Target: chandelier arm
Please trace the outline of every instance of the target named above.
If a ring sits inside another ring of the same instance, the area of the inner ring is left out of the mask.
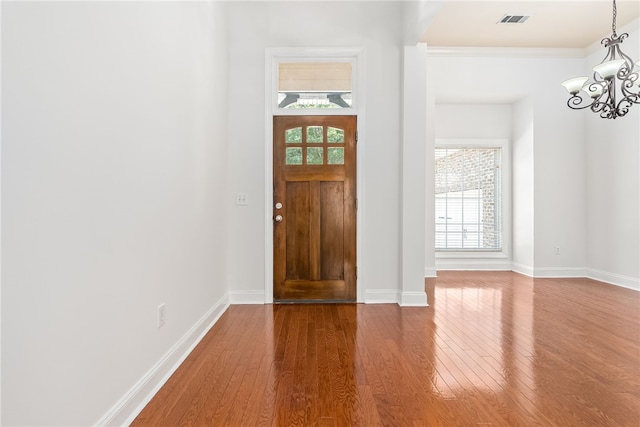
[[[640,87],[638,87],[638,92],[634,92],[633,90],[636,85],[636,83],[640,78],[640,73],[632,73],[622,80],[621,85],[621,91],[625,97],[632,97],[639,98],[640,92]]]
[[[626,98],[625,98],[620,101],[615,110],[616,116],[621,117],[627,114],[629,110],[630,107],[633,106],[633,101]]]
[[[614,59],[614,52],[613,47],[611,44],[611,38],[606,38],[602,39],[601,44],[607,47],[607,51],[600,63],[601,64],[607,61]],[[598,82],[601,82],[605,80],[601,78],[600,78],[598,74],[594,71],[593,74],[593,79]]]
[[[609,105],[608,104],[604,102],[600,102],[596,100],[591,106],[591,111],[595,113],[598,113],[602,111],[607,111],[611,109]]]
[[[630,107],[634,104],[640,104],[640,94],[631,94],[627,96],[626,96],[619,101],[618,105],[618,109],[621,104],[629,105],[627,106]]]
[[[616,108],[609,104],[605,103],[599,103],[599,104],[598,108],[591,110],[595,113],[600,113],[600,118],[614,119],[617,117]]]
[[[614,118],[615,114],[616,105],[615,100],[615,92],[612,97],[613,88],[613,82],[610,80],[605,82],[606,83],[603,94],[599,97],[591,104],[591,108],[592,112],[597,113],[602,113],[599,115],[603,118]]]
[[[633,61],[631,57],[622,51],[619,44],[614,45],[614,60],[616,53],[620,59],[624,59],[625,63],[620,69],[618,73],[618,78],[623,79],[632,72],[633,68]],[[619,38],[620,44],[627,36],[628,38],[628,33],[625,33],[621,35],[620,34]]]
[[[612,108],[616,106],[617,105],[616,96],[616,82],[614,78],[607,80],[607,88],[606,93],[607,95],[606,104],[612,107]]]
[[[567,104],[569,108],[576,110],[580,110],[593,107],[593,106],[596,102],[596,101],[589,103],[584,103],[585,99],[584,97],[578,94],[574,94],[571,98],[568,99]]]

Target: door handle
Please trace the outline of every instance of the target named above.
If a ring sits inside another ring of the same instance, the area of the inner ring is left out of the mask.
[[[282,215],[276,215],[274,218],[275,221],[277,222],[281,222],[283,219]]]

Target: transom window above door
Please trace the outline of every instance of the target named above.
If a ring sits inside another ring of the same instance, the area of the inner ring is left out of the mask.
[[[278,67],[278,108],[287,109],[339,109],[352,107],[352,62],[279,62]]]

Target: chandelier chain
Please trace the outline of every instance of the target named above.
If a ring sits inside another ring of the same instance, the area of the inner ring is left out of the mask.
[[[617,36],[616,31],[616,25],[617,11],[616,0],[613,0],[613,15],[612,26],[612,30],[614,37]]]

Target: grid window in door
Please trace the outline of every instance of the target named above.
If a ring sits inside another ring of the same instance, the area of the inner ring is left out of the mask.
[[[297,127],[285,130],[285,166],[291,166],[314,165],[345,165],[345,133],[344,129],[328,126],[308,126],[303,129],[302,127]]]
[[[437,147],[435,151],[435,200],[436,218],[435,231],[436,239],[435,246],[438,251],[454,250],[471,251],[502,251],[502,217],[501,148],[487,148],[465,147],[457,148]]]

